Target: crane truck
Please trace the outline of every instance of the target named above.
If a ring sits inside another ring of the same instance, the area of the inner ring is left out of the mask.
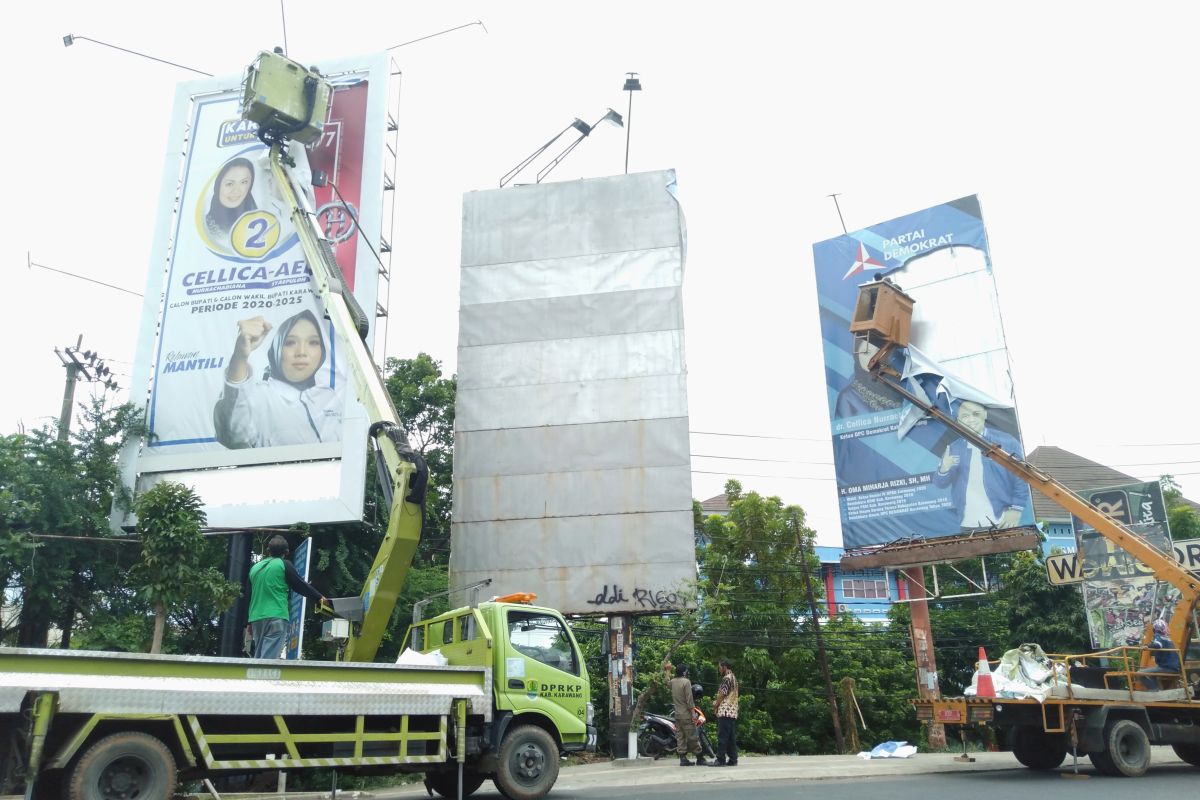
[[[1200,686],[1200,644],[1197,640],[1200,580],[1133,530],[1036,467],[1011,454],[944,411],[921,390],[911,390],[897,367],[901,350],[908,345],[914,299],[886,277],[861,285],[849,330],[866,341],[873,353],[867,367],[873,377],[977,448],[987,457],[1077,517],[1153,571],[1154,577],[1169,584],[1179,596],[1167,626],[1172,646],[1181,656],[1179,675],[1149,677],[1138,671],[1154,663],[1153,652],[1147,647],[1123,647],[1104,652],[1053,657],[1056,677],[1044,702],[1030,697],[965,697],[913,700],[917,718],[923,723],[993,727],[1006,736],[1019,763],[1033,770],[1056,769],[1069,753],[1087,754],[1099,773],[1116,776],[1140,776],[1150,763],[1150,745],[1170,745],[1182,760],[1200,768],[1200,703],[1195,696]]]
[[[335,604],[343,658],[339,662],[293,661],[0,647],[0,794],[23,790],[26,798],[64,796],[70,800],[167,800],[180,781],[259,771],[330,769],[350,773],[424,773],[427,787],[444,797],[468,797],[488,778],[511,800],[537,800],[553,788],[562,753],[595,749],[596,737],[587,669],[569,626],[557,611],[531,605],[532,595],[506,596],[412,622],[404,646],[419,654],[441,653],[435,663],[371,664],[387,629],[419,539],[427,472],[420,454],[411,448],[365,341],[369,321],[350,292],[304,192],[290,170],[289,146],[302,146],[319,138],[332,90],[326,78],[279,53],[263,52],[248,70],[243,93],[243,117],[257,124],[260,139],[269,147],[271,172],[285,195],[312,274],[310,284],[348,357],[354,388],[372,423],[369,429],[383,492],[390,507],[386,534],[359,596]]]

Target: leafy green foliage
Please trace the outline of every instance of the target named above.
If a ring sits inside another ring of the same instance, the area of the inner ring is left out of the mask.
[[[427,354],[420,353],[413,359],[388,358],[385,367],[385,383],[403,427],[413,448],[422,454],[430,471],[421,539],[416,558],[425,565],[446,564],[449,552],[452,483],[456,378],[442,376],[440,363]]]
[[[109,591],[121,583],[137,549],[113,541],[107,518],[114,502],[124,505],[128,499],[119,488],[117,455],[128,439],[145,434],[140,415],[131,405],[109,408],[98,399],[83,410],[81,425],[63,442],[50,427],[0,437],[0,568],[6,593],[14,598],[20,611],[16,627],[0,631],[0,642],[43,648],[51,625],[62,631],[62,646],[69,647],[77,626],[88,627],[96,617],[105,615]],[[71,540],[42,535],[79,537]]]
[[[1003,575],[1003,585],[998,594],[998,601],[1006,607],[1010,622],[1010,642],[1013,647],[1026,642],[1037,643],[1048,653],[1086,652],[1090,647],[1090,640],[1079,588],[1075,585],[1053,586],[1048,581],[1044,559],[1040,550],[1035,552],[1021,552],[1012,555],[1009,568]]]
[[[423,456],[430,469],[420,543],[376,658],[377,662],[396,659],[416,601],[447,590],[447,570],[451,516],[453,428],[456,379],[443,377],[440,363],[423,352],[411,359],[388,358],[384,370],[386,386],[410,445]],[[328,597],[359,596],[386,531],[389,513],[376,476],[374,463],[367,465],[367,510],[360,525],[315,525],[305,529],[313,536],[314,553],[311,582]],[[334,658],[335,645],[319,641],[321,620],[312,617],[306,621],[306,657]],[[447,609],[447,598],[439,598],[425,607],[427,617]]]
[[[190,487],[164,480],[140,495],[133,506],[138,518],[137,527],[142,546],[140,559],[129,572],[129,584],[154,608],[155,622],[150,652],[160,652],[168,614],[191,607],[206,606],[218,612],[228,608],[240,592],[240,586],[225,580],[218,570],[212,567],[202,529],[206,520],[201,500]]]
[[[807,753],[832,752],[834,735],[824,682],[815,650],[815,635],[808,600],[809,585],[816,599],[824,599],[820,568],[812,548],[816,533],[805,525],[804,510],[744,489],[734,480],[725,486],[732,505],[728,517],[713,516],[702,520],[696,507],[701,573],[699,592],[702,622],[694,638],[679,647],[672,660],[690,663],[693,679],[705,686],[711,699],[720,681],[716,663],[722,656],[731,660],[740,685],[738,741],[746,751]],[[919,728],[906,701],[913,695],[913,668],[906,637],[892,629],[868,626],[849,615],[839,615],[821,625],[834,681],[851,674],[858,682],[855,697],[869,728],[861,736],[914,739]],[[636,667],[641,681],[657,683],[663,651],[687,624],[683,618],[639,618],[635,635]],[[653,689],[649,708],[666,711],[671,707],[664,684]],[[594,701],[599,709],[607,688],[596,680]]]
[[[1171,475],[1166,475],[1160,478],[1168,513],[1168,523],[1172,538],[1176,541],[1200,538],[1200,516],[1183,496],[1180,486]]]

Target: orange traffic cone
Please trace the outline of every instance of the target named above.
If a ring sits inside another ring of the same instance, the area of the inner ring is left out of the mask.
[[[976,696],[982,698],[993,698],[996,696],[991,672],[984,647],[980,646],[978,652],[978,673],[976,690]]]

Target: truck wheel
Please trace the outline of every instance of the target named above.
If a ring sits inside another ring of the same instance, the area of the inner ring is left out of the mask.
[[[426,774],[425,781],[427,787],[442,797],[451,800],[456,800],[458,796],[458,775],[457,766],[447,771],[433,772]],[[485,776],[468,768],[464,767],[463,776],[462,797],[466,798],[475,793],[484,782]]]
[[[125,732],[107,736],[88,749],[70,770],[66,793],[67,800],[158,800],[172,797],[176,786],[176,764],[170,751],[162,741],[148,734],[137,732]]]
[[[1054,769],[1061,765],[1066,755],[1067,750],[1065,737],[1061,735],[1049,734],[1035,727],[1023,726],[1025,727],[1013,727],[1011,735],[1011,749],[1018,762],[1029,769],[1042,771]]]
[[[1119,776],[1120,774],[1112,760],[1106,752],[1100,751],[1088,753],[1089,758],[1098,772],[1107,776]]]
[[[1117,720],[1109,729],[1106,738],[1106,753],[1114,766],[1116,775],[1131,777],[1139,777],[1145,773],[1150,763],[1150,748],[1148,738],[1144,730],[1133,720]]]
[[[556,781],[559,769],[558,748],[552,736],[541,728],[534,725],[522,725],[509,732],[501,744],[494,781],[498,789],[511,800],[537,800],[548,793]]]
[[[1200,767],[1200,744],[1173,744],[1172,748],[1177,756],[1183,761],[1196,767]]]
[[[62,800],[64,796],[64,770],[49,770],[41,773],[36,780],[32,796],[34,800]]]

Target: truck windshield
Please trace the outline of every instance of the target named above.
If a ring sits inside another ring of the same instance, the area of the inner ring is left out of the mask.
[[[562,621],[544,613],[515,610],[508,610],[508,637],[513,648],[524,655],[556,669],[575,675],[579,675],[579,662],[571,640]]]

